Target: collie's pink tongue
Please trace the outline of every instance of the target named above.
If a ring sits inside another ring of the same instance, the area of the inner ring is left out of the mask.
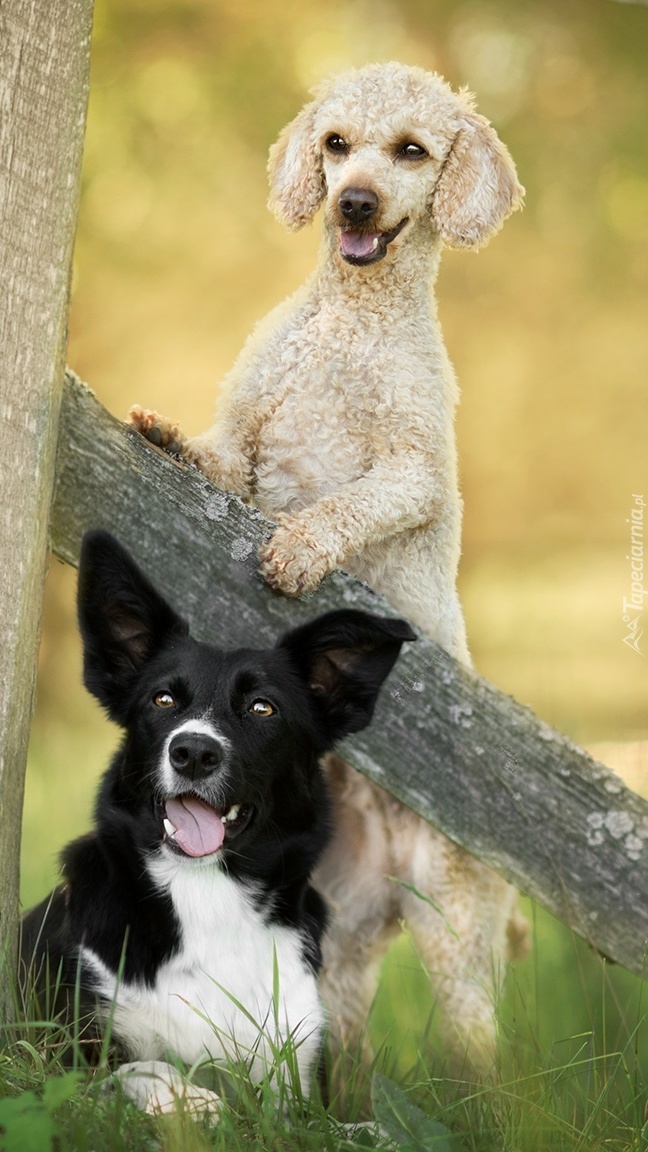
[[[198,798],[191,796],[171,798],[166,803],[166,816],[175,829],[174,842],[188,855],[194,857],[202,857],[216,852],[222,845],[225,833],[225,827],[217,811]]]
[[[379,233],[375,233],[351,230],[342,230],[340,234],[340,247],[343,256],[354,256],[360,258],[368,256],[374,252],[378,245]]]

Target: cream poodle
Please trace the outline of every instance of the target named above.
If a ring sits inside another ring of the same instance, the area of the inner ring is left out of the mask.
[[[260,555],[262,574],[272,587],[293,596],[311,589],[340,565],[385,595],[394,607],[466,665],[470,661],[456,584],[461,516],[453,422],[458,393],[431,294],[443,246],[475,249],[486,243],[524,196],[510,155],[467,92],[455,93],[438,75],[393,63],[372,65],[336,76],[316,88],[313,99],[281,133],[269,155],[270,208],[287,227],[299,229],[323,206],[323,240],[316,270],[303,286],[256,327],[227,378],[214,428],[197,438],[186,438],[175,424],[150,411],[134,407],[130,420],[152,441],[192,462],[216,484],[252,502],[279,524]],[[330,759],[330,775],[337,811],[336,838],[316,878],[332,909],[322,988],[334,1036],[347,1046],[366,1045],[366,1025],[379,963],[389,940],[405,922],[432,979],[450,1072],[470,1076],[489,1076],[496,1055],[493,1003],[506,957],[522,952],[526,930],[516,911],[516,894],[502,879],[339,759]]]

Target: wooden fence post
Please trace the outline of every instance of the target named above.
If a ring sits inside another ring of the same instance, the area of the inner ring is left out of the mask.
[[[1,0],[0,9],[0,349],[0,475],[2,490],[0,509],[0,869],[0,940],[5,961],[0,976],[0,1022],[5,1022],[11,1013],[11,975],[16,944],[20,834],[26,755],[32,707],[57,436],[64,369],[67,310],[88,90],[92,0]]]

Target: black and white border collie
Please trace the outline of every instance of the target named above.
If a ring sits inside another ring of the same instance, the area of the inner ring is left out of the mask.
[[[290,1038],[301,1088],[307,1093],[325,1022],[316,984],[326,909],[308,880],[328,838],[330,809],[319,759],[340,738],[369,724],[380,687],[405,641],[415,639],[407,623],[350,610],[333,611],[285,634],[271,650],[222,650],[191,638],[186,624],[152,586],[123,547],[105,531],[94,530],[84,537],[79,571],[78,610],[83,643],[85,684],[124,730],[124,739],[100,785],[94,830],[64,849],[62,885],[23,918],[21,964],[44,999],[67,1018],[82,1015],[88,1043],[98,1043],[108,1020],[123,1087],[139,1106],[153,1112],[169,1110],[181,1096],[188,1107],[218,1111],[218,1095],[185,1080],[176,1066],[245,1061],[255,1082],[268,1075],[278,1050]]]

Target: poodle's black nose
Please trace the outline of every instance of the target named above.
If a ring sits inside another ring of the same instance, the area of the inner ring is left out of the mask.
[[[348,221],[355,224],[361,224],[369,220],[379,207],[379,201],[377,196],[371,189],[350,187],[343,190],[338,199],[338,204],[341,212]]]
[[[223,757],[223,745],[217,740],[206,733],[194,732],[181,732],[171,740],[168,751],[171,764],[177,773],[192,780],[204,778],[210,775],[220,767]]]

